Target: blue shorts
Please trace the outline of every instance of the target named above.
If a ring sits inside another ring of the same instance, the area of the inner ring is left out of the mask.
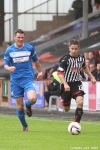
[[[24,97],[24,93],[27,93],[28,91],[32,90],[36,91],[34,81],[32,80],[21,79],[17,79],[12,81],[11,82],[11,95],[13,98]]]

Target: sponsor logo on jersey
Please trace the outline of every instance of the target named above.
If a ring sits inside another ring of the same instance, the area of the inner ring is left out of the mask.
[[[13,57],[17,57],[30,56],[31,54],[31,52],[29,51],[21,51],[19,52],[12,52],[10,53],[10,57],[15,58]]]
[[[23,62],[27,62],[29,59],[29,57],[22,57],[18,58],[13,58],[13,62],[16,63]]]

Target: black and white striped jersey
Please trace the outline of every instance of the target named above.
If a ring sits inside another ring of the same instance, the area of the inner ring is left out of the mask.
[[[74,57],[70,56],[70,54],[63,56],[59,62],[59,65],[58,72],[60,72],[64,73],[64,75],[66,82],[72,82],[81,81],[82,79],[81,73],[81,69],[85,67],[86,65],[85,64],[85,60],[84,56],[82,56],[78,55],[78,57]]]

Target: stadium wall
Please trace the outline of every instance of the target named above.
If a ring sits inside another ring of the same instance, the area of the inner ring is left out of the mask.
[[[85,92],[84,98],[84,102],[83,109],[86,110],[95,111],[100,110],[100,91],[99,93],[100,86],[100,82],[96,82],[96,84],[92,84],[91,82],[83,82],[83,89]],[[4,106],[11,107],[17,106],[14,104],[16,104],[14,99],[11,99],[10,92],[10,81],[8,80],[0,79],[0,106]],[[45,106],[45,102],[43,94],[45,89],[44,88],[44,82],[41,82],[37,81],[39,82],[36,81],[35,85],[36,85],[38,100],[36,106],[35,104],[35,109],[36,107],[39,108],[44,108]],[[73,98],[71,104],[71,108],[72,110],[76,109],[76,104],[74,99]],[[62,110],[61,98],[59,98],[59,100],[61,108]]]

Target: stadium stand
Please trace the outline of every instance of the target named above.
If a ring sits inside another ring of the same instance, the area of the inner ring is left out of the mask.
[[[41,61],[42,69],[44,70],[52,67],[59,62],[59,60],[64,54],[68,53],[68,43],[70,39],[75,38],[79,39],[80,40],[81,48],[81,53],[87,52],[89,51],[93,51],[100,50],[100,26],[100,17],[94,17],[98,14],[97,13],[100,15],[100,11],[99,11],[95,13],[89,14],[88,19],[88,31],[89,37],[86,39],[82,39],[83,29],[83,22],[82,24],[83,18],[81,18],[65,25],[47,33],[45,40],[41,41],[39,40],[42,38],[39,38],[36,40],[28,42],[33,45],[35,45],[37,51],[37,55],[39,56],[40,63]],[[2,68],[0,71],[0,76],[9,76],[9,73],[4,71],[3,67],[3,63],[2,60],[4,55],[4,51],[3,51],[1,52],[0,53],[0,61],[2,65],[0,65],[0,68]]]

